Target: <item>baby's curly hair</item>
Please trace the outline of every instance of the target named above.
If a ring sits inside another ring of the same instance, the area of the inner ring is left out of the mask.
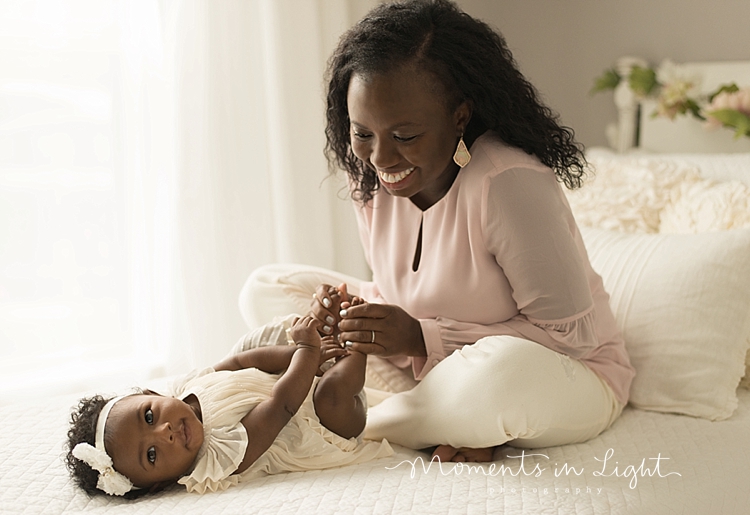
[[[522,75],[503,37],[489,26],[463,12],[450,0],[408,0],[402,2],[383,4],[375,8],[342,37],[328,64],[326,147],[325,152],[332,169],[336,166],[346,171],[354,185],[353,198],[366,203],[379,188],[378,176],[355,156],[351,148],[347,98],[349,84],[353,74],[366,75],[385,73],[403,65],[414,63],[434,75],[446,90],[448,107],[454,110],[461,102],[468,101],[474,110],[464,135],[468,145],[487,130],[495,131],[504,142],[537,157],[541,162],[553,169],[558,179],[571,189],[581,186],[586,166],[583,147],[574,140],[573,130],[558,123],[558,116],[541,102],[535,89]]]
[[[71,415],[70,422],[70,427],[67,433],[67,453],[65,457],[65,463],[74,481],[89,495],[104,494],[96,485],[100,474],[84,462],[73,456],[72,452],[76,445],[84,442],[94,446],[97,421],[104,406],[111,399],[98,395],[90,397],[81,399]]]
[[[70,427],[67,433],[65,463],[74,482],[90,496],[99,495],[107,495],[103,491],[97,488],[99,473],[86,463],[73,456],[72,452],[76,445],[85,442],[95,447],[95,440],[96,428],[99,416],[106,403],[114,397],[104,397],[100,395],[80,399],[77,406],[72,409],[70,420]],[[124,495],[124,499],[134,499],[144,494],[147,490],[132,490]]]

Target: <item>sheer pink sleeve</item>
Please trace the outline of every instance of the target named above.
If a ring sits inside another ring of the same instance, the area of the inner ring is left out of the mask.
[[[520,337],[524,336],[504,323],[485,325],[461,322],[442,317],[434,319],[426,319],[420,320],[427,353],[427,357],[412,357],[413,372],[416,379],[421,380],[436,364],[456,350],[467,344],[472,344],[483,337],[495,335],[508,335]]]
[[[489,264],[478,264],[468,250],[465,258],[469,268],[489,266],[485,273],[495,273],[507,279],[508,290],[498,293],[498,298],[472,298],[465,301],[472,305],[499,306],[497,322],[475,323],[439,316],[433,318],[419,317],[427,353],[426,358],[412,358],[414,376],[420,380],[438,363],[456,349],[490,335],[510,335],[528,339],[575,358],[581,358],[600,345],[596,333],[596,313],[587,274],[586,255],[575,223],[560,186],[549,169],[519,167],[486,176],[477,211],[480,218],[467,230],[477,229],[477,236],[489,254]],[[369,264],[372,253],[372,210],[356,206],[361,239]],[[380,297],[376,285],[371,283],[362,290],[369,301]],[[433,302],[431,311],[442,312]]]
[[[420,380],[436,365],[443,359],[462,346],[473,343],[486,336],[506,335],[524,338],[541,344],[556,351],[569,355],[574,358],[580,358],[599,345],[595,330],[593,311],[570,322],[551,323],[542,321],[532,322],[523,315],[519,315],[505,322],[485,325],[461,322],[441,317],[434,319],[420,320],[427,350],[427,357],[412,358],[413,371],[416,379]]]
[[[486,217],[483,224],[485,241],[488,249],[494,256],[510,282],[519,314],[503,324],[508,329],[559,352],[578,359],[599,345],[596,332],[594,303],[586,274],[585,255],[576,240],[578,231],[560,186],[551,174],[529,169],[511,169],[493,176],[486,185],[487,195],[483,196],[487,204],[483,212]]]

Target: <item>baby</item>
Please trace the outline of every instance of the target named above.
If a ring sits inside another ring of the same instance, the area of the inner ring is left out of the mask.
[[[150,390],[108,399],[98,396],[81,400],[71,418],[66,463],[75,481],[90,494],[101,492],[132,497],[159,490],[175,482],[186,485],[188,491],[202,492],[222,490],[241,481],[268,474],[343,466],[389,455],[393,452],[387,442],[363,442],[360,436],[365,426],[366,406],[363,389],[367,356],[340,347],[332,337],[321,338],[318,331],[321,324],[310,316],[299,318],[291,316],[251,332],[238,343],[233,354],[212,368],[191,374],[175,385],[171,396],[164,396]]]

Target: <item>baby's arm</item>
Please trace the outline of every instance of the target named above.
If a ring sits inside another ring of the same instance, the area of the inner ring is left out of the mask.
[[[289,367],[292,357],[297,349],[296,345],[277,345],[271,346],[254,348],[228,357],[213,367],[215,371],[225,370],[234,371],[249,368],[256,368],[261,371],[273,374],[280,374]],[[333,343],[327,336],[326,343],[321,350],[319,362],[321,364],[330,359],[346,355],[348,351]]]
[[[291,345],[275,345],[250,349],[228,357],[213,367],[216,371],[225,370],[234,371],[249,368],[256,368],[267,373],[278,374],[287,369],[297,348]]]
[[[321,340],[317,330],[319,322],[309,316],[296,321],[290,333],[296,345],[288,347],[292,350],[287,371],[273,387],[270,398],[260,403],[241,420],[250,437],[244,457],[236,473],[242,472],[252,465],[271,445],[280,432],[299,408],[308,394],[319,365]]]

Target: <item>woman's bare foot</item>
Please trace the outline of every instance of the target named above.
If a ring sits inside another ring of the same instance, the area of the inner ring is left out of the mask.
[[[471,448],[463,447],[458,449],[448,445],[440,445],[432,452],[432,457],[438,457],[441,462],[488,462],[492,461],[494,447],[482,448]]]

